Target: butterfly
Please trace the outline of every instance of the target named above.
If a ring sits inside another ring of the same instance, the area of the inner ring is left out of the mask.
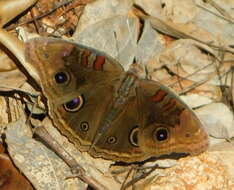
[[[117,61],[104,53],[94,49],[78,44],[60,39],[46,38],[33,38],[26,43],[25,48],[25,55],[26,59],[35,69],[40,79],[40,85],[43,93],[47,101],[49,115],[55,125],[63,135],[64,135],[81,151],[88,151],[91,156],[95,157],[99,157],[116,161],[133,162],[143,161],[149,158],[174,153],[187,153],[193,155],[199,154],[207,149],[208,145],[208,136],[202,124],[193,111],[169,88],[158,82],[141,78],[135,66],[132,66],[130,70],[125,71]]]

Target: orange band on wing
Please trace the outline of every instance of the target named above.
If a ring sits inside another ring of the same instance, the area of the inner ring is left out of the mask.
[[[96,60],[94,62],[94,69],[97,70],[102,70],[103,68],[104,63],[105,65],[105,57],[103,56],[96,56]]]
[[[163,101],[164,97],[168,94],[164,91],[160,90],[159,89],[153,97],[152,95],[152,100],[155,102],[159,102]]]
[[[164,105],[162,109],[164,113],[165,112],[168,111],[173,108],[176,104],[176,100],[174,99],[170,99],[170,101],[166,104]]]
[[[84,50],[81,56],[82,56],[81,59],[82,64],[81,62],[81,64],[84,66],[88,66],[88,58],[91,54],[91,52],[87,50]]]

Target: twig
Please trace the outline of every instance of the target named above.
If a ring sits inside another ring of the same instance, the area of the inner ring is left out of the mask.
[[[47,143],[50,147],[52,149],[60,156],[71,169],[75,176],[72,177],[77,177],[81,179],[83,181],[91,186],[96,190],[107,190],[107,188],[105,187],[96,180],[93,178],[87,175],[86,174],[85,169],[80,165],[77,162],[59,143],[48,133],[44,126],[40,126],[36,128],[35,129],[34,133],[36,134]]]
[[[124,185],[122,186],[120,190],[124,190],[133,185],[142,179],[146,178],[146,177],[152,173],[154,171],[156,170],[154,169],[165,169],[169,167],[162,167],[157,164],[153,165],[155,166],[149,167],[150,169],[148,172],[144,173],[143,174],[139,176],[134,178],[130,181]],[[141,168],[144,169],[146,168]]]
[[[198,5],[196,6],[216,16],[227,21],[231,23],[234,23],[233,19],[228,18],[222,15],[220,15],[216,13],[215,13],[212,11],[208,9],[207,8],[200,5]]]
[[[213,48],[214,49],[223,52],[228,52],[234,54],[234,50],[232,48],[228,47],[223,47],[216,45],[212,44],[209,42],[205,42],[197,38],[182,31],[177,29],[175,25],[171,22],[165,22],[162,20],[158,18],[146,15],[137,7],[136,7],[133,9],[135,14],[139,17],[144,20],[149,20],[153,28],[158,31],[168,35],[172,36],[176,38],[189,39],[191,39],[206,45]]]
[[[205,0],[203,1],[209,4],[215,8],[218,12],[224,16],[225,19],[225,17],[229,19],[230,19],[230,20],[233,24],[233,19],[229,13],[215,2],[216,1],[210,0]]]
[[[75,0],[66,0],[66,1],[59,3],[53,8],[50,10],[44,13],[42,13],[42,14],[32,18],[32,19],[27,20],[18,24],[17,25],[17,26],[8,27],[6,30],[8,31],[11,30],[15,29],[16,27],[31,23],[35,21],[36,20],[38,20],[49,15],[55,11],[59,8],[68,4],[72,2],[73,1]]]

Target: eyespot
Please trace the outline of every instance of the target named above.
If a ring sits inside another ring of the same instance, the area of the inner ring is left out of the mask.
[[[162,127],[160,128],[159,128],[156,130],[155,137],[157,141],[164,141],[168,139],[169,133],[167,129],[168,128],[164,128]]]
[[[112,136],[111,136],[107,138],[107,143],[110,144],[115,144],[117,141],[116,137]]]
[[[139,129],[140,128],[137,127],[133,128],[130,134],[129,139],[130,143],[134,146],[138,147],[138,133]]]
[[[80,94],[80,96],[74,98],[70,101],[64,104],[64,109],[67,111],[71,112],[75,112],[79,110],[83,104],[84,102],[83,98]]]
[[[68,73],[64,71],[59,71],[61,72],[57,72],[54,76],[55,80],[57,84],[66,84],[68,81],[69,83],[70,77]]]
[[[46,52],[45,51],[44,56],[47,60],[49,58],[49,54]]]
[[[81,122],[80,125],[80,129],[85,132],[87,132],[89,130],[89,126],[88,122]]]

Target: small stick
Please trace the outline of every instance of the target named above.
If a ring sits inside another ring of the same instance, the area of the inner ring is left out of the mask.
[[[134,178],[130,181],[124,185],[122,186],[120,190],[124,190],[133,185],[142,179],[143,179],[149,175],[156,169],[165,169],[169,167],[162,167],[157,164],[153,165],[155,166],[149,167],[146,169],[150,168],[150,171],[147,172],[142,174],[142,175],[139,176]],[[145,169],[144,167],[143,169]]]
[[[53,151],[55,151],[64,161],[71,169],[72,173],[76,175],[74,176],[79,178],[86,183],[91,186],[96,190],[107,190],[107,188],[105,187],[92,177],[86,175],[85,173],[85,169],[77,163],[77,161],[60,145],[47,131],[44,126],[38,126],[40,127],[36,127],[34,133],[37,135],[47,143]]]

